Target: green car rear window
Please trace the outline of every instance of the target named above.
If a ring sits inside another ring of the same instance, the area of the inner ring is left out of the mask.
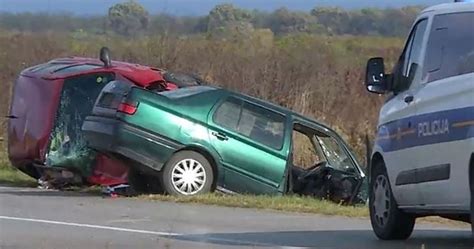
[[[171,99],[176,99],[183,98],[199,94],[205,92],[215,90],[215,88],[206,86],[197,86],[193,87],[189,87],[177,89],[178,90],[160,92],[159,94]]]

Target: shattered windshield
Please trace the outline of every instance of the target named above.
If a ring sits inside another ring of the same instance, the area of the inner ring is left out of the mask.
[[[355,167],[354,163],[344,148],[338,143],[336,139],[330,136],[317,136],[317,140],[320,145],[329,165],[333,168],[343,171],[348,172],[355,172]]]
[[[73,77],[65,80],[61,94],[53,128],[50,137],[50,142],[47,155],[47,166],[54,167],[62,167],[89,174],[96,154],[94,150],[88,148],[81,131],[82,124],[85,118],[91,111],[97,97],[105,84],[114,79],[114,74],[110,73],[100,73],[98,74],[92,74]]]

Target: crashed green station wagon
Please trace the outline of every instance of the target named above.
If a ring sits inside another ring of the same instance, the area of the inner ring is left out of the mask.
[[[365,176],[354,156],[340,137],[331,129],[319,123],[286,109],[255,98],[216,87],[206,86],[190,87],[167,92],[156,92],[136,87],[125,82],[113,81],[104,87],[96,102],[91,115],[86,118],[82,128],[89,146],[94,149],[128,162],[132,170],[143,175],[151,175],[166,193],[176,195],[195,195],[218,190],[226,192],[258,194],[280,194],[293,193],[331,199],[340,202],[351,203],[358,200],[358,194]],[[140,183],[141,179],[130,182],[136,185]]]

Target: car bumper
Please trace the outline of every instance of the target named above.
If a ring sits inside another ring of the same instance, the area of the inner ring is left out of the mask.
[[[138,162],[143,165],[154,170],[160,171],[165,163],[173,153],[184,146],[171,141],[156,134],[143,130],[132,125],[117,119],[93,116],[88,116],[82,125],[82,130],[89,147],[104,152],[118,154],[134,161]]]

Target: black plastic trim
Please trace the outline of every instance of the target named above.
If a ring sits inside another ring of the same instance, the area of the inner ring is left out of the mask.
[[[396,179],[396,186],[414,184],[438,181],[451,179],[450,178],[451,165],[449,164],[444,164],[431,166],[427,167],[404,171],[400,172]]]

